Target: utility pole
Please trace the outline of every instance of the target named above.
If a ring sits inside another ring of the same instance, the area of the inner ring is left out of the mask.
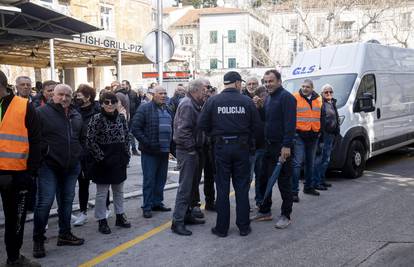
[[[156,45],[157,61],[158,81],[159,85],[162,85],[163,81],[163,49],[162,44],[163,16],[163,7],[162,0],[157,0],[157,36]]]

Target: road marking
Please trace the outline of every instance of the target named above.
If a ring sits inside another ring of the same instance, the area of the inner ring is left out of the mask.
[[[91,267],[96,265],[122,252],[136,245],[157,234],[171,227],[172,222],[171,220],[145,233],[114,248],[101,254],[90,260],[86,262],[79,265],[79,267]],[[235,195],[235,191],[232,191],[229,195],[230,197]],[[201,209],[205,209],[205,204],[201,205]]]

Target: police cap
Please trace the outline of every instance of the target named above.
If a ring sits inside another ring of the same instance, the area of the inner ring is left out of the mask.
[[[224,85],[226,85],[234,83],[238,81],[244,81],[239,73],[235,71],[229,71],[231,72],[227,72],[224,76]]]

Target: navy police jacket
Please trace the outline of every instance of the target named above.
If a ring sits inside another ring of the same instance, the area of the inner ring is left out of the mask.
[[[248,97],[240,93],[240,91],[235,88],[227,88],[219,94],[209,98],[204,106],[199,118],[198,124],[199,128],[211,136],[247,136],[254,138],[253,134],[255,127],[259,127],[260,119],[258,112],[252,100]]]

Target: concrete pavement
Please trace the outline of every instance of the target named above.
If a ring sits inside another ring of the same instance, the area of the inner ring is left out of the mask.
[[[330,179],[334,187],[317,197],[300,194],[301,202],[294,205],[292,217],[293,223],[288,229],[280,230],[274,228],[275,221],[269,222],[252,222],[253,233],[246,237],[240,237],[236,226],[234,210],[235,202],[232,196],[232,222],[228,237],[223,239],[209,233],[215,222],[215,213],[206,212],[207,225],[188,227],[194,232],[191,237],[176,236],[168,229],[163,230],[159,228],[170,220],[172,213],[156,213],[154,217],[147,220],[143,218],[136,199],[126,200],[126,209],[132,224],[132,229],[122,229],[114,227],[114,217],[109,220],[114,233],[106,236],[99,234],[91,212],[89,216],[89,223],[73,230],[75,234],[87,238],[83,247],[56,247],[57,225],[56,217],[51,219],[48,232],[47,257],[39,261],[45,266],[76,266],[94,259],[98,266],[414,266],[414,257],[412,251],[414,244],[414,211],[412,207],[414,192],[414,158],[408,157],[406,151],[396,151],[369,161],[368,170],[362,178],[352,180],[336,177]],[[26,228],[25,243],[22,250],[23,255],[31,256],[31,238],[32,224],[28,223]],[[277,217],[281,202],[277,188],[273,197],[273,214]],[[175,189],[165,192],[165,203],[172,207],[175,199]],[[129,247],[127,241],[135,240],[134,246]],[[5,260],[4,251],[0,255],[0,262]],[[102,253],[109,253],[109,258],[102,257]],[[251,200],[255,190],[251,189]],[[113,250],[119,245],[123,246]]]

